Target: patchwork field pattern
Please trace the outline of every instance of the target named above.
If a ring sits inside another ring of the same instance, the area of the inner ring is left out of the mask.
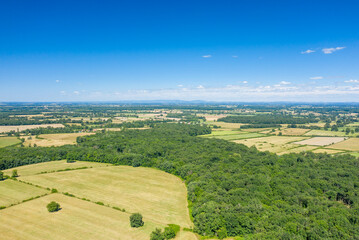
[[[307,139],[306,137],[301,137],[273,136],[269,136],[267,137],[262,137],[249,139],[235,140],[234,142],[243,144],[249,147],[254,146],[259,150],[264,151],[268,151],[276,153],[288,153],[288,151],[293,150],[299,146],[297,144],[293,144],[294,142],[302,140]]]
[[[1,210],[0,221],[8,224],[0,224],[1,238],[8,239],[30,240],[35,239],[121,239],[125,240],[130,239],[138,240],[149,239],[150,233],[156,228],[164,228],[170,223],[178,224],[182,227],[192,228],[193,224],[190,219],[187,204],[187,193],[185,185],[181,180],[173,175],[157,170],[149,168],[120,166],[116,166],[99,163],[77,161],[73,163],[67,163],[64,160],[17,167],[19,180],[43,187],[41,188],[17,181],[7,180],[0,182],[0,206],[7,206],[16,203],[20,204]],[[137,229],[129,227],[129,216],[135,212],[140,212],[144,217],[145,226]],[[197,238],[195,234],[181,230],[175,240],[196,240]],[[62,208],[59,212],[51,213],[47,212],[46,205],[51,201],[57,201]],[[56,188],[60,193],[50,194],[50,191],[42,188]],[[57,172],[55,171],[83,167],[90,168]],[[42,197],[21,203],[25,199],[33,198],[38,196]],[[72,194],[76,197],[64,196],[64,192]],[[4,173],[11,173],[11,168]]]
[[[192,226],[189,216],[187,205],[187,193],[185,185],[181,180],[173,175],[157,170],[149,168],[136,168],[124,166],[109,166],[111,167],[95,168],[73,171],[69,171],[35,175],[20,177],[21,180],[45,187],[54,188],[61,192],[68,192],[78,197],[90,199],[95,202],[102,202],[114,207],[124,208],[129,212],[140,212],[145,218],[165,224],[175,223],[187,228]]]

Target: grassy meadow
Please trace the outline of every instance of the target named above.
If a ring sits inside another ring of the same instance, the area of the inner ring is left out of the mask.
[[[20,143],[20,140],[16,137],[0,137],[0,148],[14,145]]]

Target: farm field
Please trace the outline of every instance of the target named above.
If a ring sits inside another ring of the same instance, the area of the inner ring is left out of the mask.
[[[61,128],[65,126],[62,124],[39,124],[37,125],[26,125],[8,126],[0,126],[0,133],[14,131],[23,131],[28,129],[43,128],[49,127],[56,128]]]
[[[9,179],[7,179],[3,181],[0,181],[0,206],[8,206],[12,204],[16,204],[23,201],[24,200],[41,195],[48,193],[49,191],[33,186],[23,183]]]
[[[346,134],[345,132],[335,131],[316,130],[312,130],[303,135],[308,136],[343,136],[341,137],[355,136],[359,135],[358,133],[350,134],[352,133]]]
[[[312,151],[312,152],[317,153],[321,153],[334,154],[341,153],[344,151],[329,149],[323,148],[319,148]]]
[[[45,187],[54,188],[61,192],[68,192],[78,197],[90,199],[91,201],[98,202],[121,208],[125,208],[129,213],[140,212],[145,218],[164,224],[174,223],[184,227],[191,227],[192,223],[190,220],[187,205],[187,193],[185,185],[181,180],[173,175],[154,169],[140,167],[136,168],[125,166],[112,166],[108,167],[86,169],[75,171],[59,172],[19,177],[21,180]]]
[[[0,137],[0,148],[10,146],[15,144],[20,143],[20,140],[16,137]]]
[[[302,140],[307,139],[306,137],[298,137],[276,136],[268,136],[266,137],[261,137],[249,139],[235,140],[234,142],[243,144],[249,147],[254,145],[259,150],[264,151],[268,151],[272,152],[277,153],[285,152],[286,153],[290,150],[298,147],[298,145],[292,143],[294,142]]]
[[[30,165],[26,165],[18,167],[12,169],[8,169],[3,171],[5,175],[11,175],[12,170],[15,169],[18,171],[18,175],[21,176],[26,176],[39,174],[43,172],[52,172],[60,170],[69,169],[83,168],[84,167],[93,168],[109,166],[109,164],[93,162],[78,161],[71,163],[67,163],[66,160],[62,160],[58,161],[53,161],[35,164]]]
[[[294,128],[285,128],[280,130],[276,129],[275,132],[272,132],[272,130],[267,130],[260,133],[273,134],[278,135],[281,131],[282,133],[282,135],[289,136],[300,136],[308,132],[309,130],[310,129]]]
[[[38,146],[44,147],[55,146],[60,146],[68,144],[76,144],[76,138],[80,136],[84,136],[93,134],[95,133],[61,133],[57,134],[45,134],[39,135],[39,139],[33,136],[30,140],[28,137],[24,137],[25,141],[23,144],[25,145],[23,146],[29,146],[29,145],[33,146],[35,144]]]
[[[312,138],[297,142],[295,142],[295,144],[306,145],[323,146],[325,146],[333,144],[344,141],[347,138],[343,137],[314,137]]]
[[[216,125],[222,127],[219,129],[228,130],[239,129],[240,127],[241,126],[245,124],[239,123],[230,123],[222,122],[210,121],[206,121],[205,124]]]
[[[32,240],[43,239],[62,240],[71,239],[75,240],[98,239],[115,239],[128,240],[135,239],[137,240],[148,239],[151,232],[157,227],[163,228],[164,225],[152,222],[144,218],[145,223],[143,227],[134,229],[129,226],[129,214],[108,207],[66,196],[59,194],[52,194],[47,196],[20,204],[12,207],[1,210],[0,218],[0,222],[8,224],[0,224],[1,239],[24,240]],[[51,213],[47,212],[46,206],[50,201],[55,201],[59,203],[62,209],[59,212]]]
[[[340,150],[355,151],[359,151],[359,138],[350,138],[346,140],[345,141],[334,144],[326,148],[338,149]]]

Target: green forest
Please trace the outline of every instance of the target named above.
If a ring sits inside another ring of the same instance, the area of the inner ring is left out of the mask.
[[[140,166],[157,168],[180,177],[187,184],[189,206],[195,227],[193,231],[203,236],[214,236],[220,238],[231,236],[243,236],[250,239],[357,239],[359,235],[359,160],[351,155],[341,155],[315,154],[310,152],[280,156],[267,152],[260,152],[254,147],[249,148],[243,145],[218,139],[200,138],[196,136],[211,133],[211,129],[206,126],[190,124],[164,123],[153,123],[151,129],[143,130],[132,130],[128,129],[118,132],[105,132],[78,138],[76,146],[50,147],[46,148],[36,147],[29,148],[11,147],[0,149],[0,170],[28,164],[64,159],[103,162],[136,167]],[[296,121],[290,123],[301,124],[306,123],[306,119],[301,122]],[[267,122],[276,124],[281,122]]]

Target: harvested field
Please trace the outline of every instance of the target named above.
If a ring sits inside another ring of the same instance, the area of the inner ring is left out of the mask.
[[[47,134],[39,135],[39,139],[34,136],[33,135],[31,140],[29,137],[24,137],[25,141],[23,146],[29,146],[29,145],[33,146],[35,144],[38,146],[44,147],[55,146],[60,146],[68,144],[76,144],[76,138],[80,136],[84,136],[93,134],[95,133],[61,133],[57,134]]]
[[[289,150],[278,153],[280,155],[290,153],[298,153],[308,151],[312,151],[318,147],[310,146],[299,146],[301,147],[296,147],[289,149]]]
[[[216,121],[220,118],[221,118],[228,116],[223,114],[219,115],[215,115],[201,114],[197,114],[200,116],[205,117],[206,121]]]
[[[164,228],[165,226],[161,224],[153,222],[148,219],[144,219],[145,223],[143,227],[139,228],[131,228],[129,222],[129,214],[104,206],[99,205],[60,194],[53,194],[1,210],[0,222],[7,224],[0,224],[1,239],[22,240],[36,240],[40,239],[63,240],[86,240],[109,239],[132,240],[139,240],[148,239],[151,232],[156,228]],[[61,210],[54,213],[47,212],[46,205],[52,201],[57,201],[61,206]]]
[[[10,169],[4,170],[3,172],[8,175],[11,175],[12,170],[15,169],[18,171],[18,175],[21,176],[26,176],[39,174],[45,172],[52,172],[60,170],[69,169],[73,169],[86,167],[90,168],[105,167],[111,165],[109,164],[93,162],[78,161],[71,163],[67,163],[66,160],[61,160],[59,161],[53,161],[34,164],[22,166]]]
[[[232,142],[234,142],[243,144],[249,147],[254,145],[255,146],[256,146],[258,150],[264,151],[268,151],[276,153],[288,152],[290,150],[298,147],[298,145],[292,143],[294,142],[306,139],[306,137],[300,137],[278,136],[270,136],[268,137],[263,137],[248,139],[236,140]]]
[[[321,148],[317,149],[311,152],[317,153],[321,153],[334,154],[343,152],[344,151],[329,149],[324,148]]]
[[[346,140],[332,145],[326,148],[338,149],[340,150],[355,151],[359,151],[359,138],[350,138]]]
[[[26,125],[8,126],[0,126],[0,133],[14,131],[23,131],[28,129],[43,128],[49,127],[56,128],[61,128],[65,126],[62,124],[41,124],[39,125]]]
[[[108,167],[103,167],[72,171],[60,172],[19,177],[22,180],[45,187],[55,188],[62,192],[68,192],[78,197],[90,199],[91,201],[104,203],[113,206],[126,209],[126,212],[140,212],[146,219],[155,221],[162,224],[174,223],[184,227],[191,227],[192,223],[189,217],[189,212],[187,206],[187,193],[185,184],[178,178],[173,175],[155,169],[139,167],[137,168],[125,166],[112,166]]]
[[[0,137],[0,148],[9,146],[14,145],[21,142],[17,137]]]
[[[221,129],[225,130],[230,130],[237,129],[241,128],[239,127],[245,124],[239,123],[231,123],[221,122],[207,121],[209,122],[205,122],[205,124],[214,125],[216,125],[221,127]]]
[[[345,138],[343,137],[314,137],[312,138],[297,142],[295,142],[296,144],[305,145],[321,146],[325,146],[340,142],[345,140]]]
[[[9,179],[2,181],[0,181],[0,206],[8,206],[12,204],[16,204],[21,202],[24,200],[41,195],[48,193],[49,191],[33,186],[13,180]],[[0,226],[3,225],[5,224],[0,224]],[[2,211],[0,215],[1,217],[2,213]],[[0,232],[3,234],[2,230]]]
[[[243,130],[241,131],[250,132],[256,132],[269,131],[269,128],[245,128],[240,130]]]

